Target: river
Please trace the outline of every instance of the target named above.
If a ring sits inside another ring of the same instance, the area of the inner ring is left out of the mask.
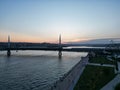
[[[58,52],[56,51],[17,51],[19,52],[14,51],[10,52],[13,54],[9,57],[6,56],[6,51],[0,51],[0,90],[48,90],[53,84],[56,81],[66,73],[76,64],[82,59],[80,58],[87,55],[87,53],[75,52],[62,52],[62,59],[58,58]]]

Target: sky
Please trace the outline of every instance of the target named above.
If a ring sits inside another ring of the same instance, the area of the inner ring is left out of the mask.
[[[61,34],[63,43],[64,42],[71,42],[82,41],[91,39],[110,38],[120,38],[120,0],[0,0],[0,42],[4,42],[7,41],[7,38],[9,34],[11,38],[11,41],[16,42],[57,42],[58,40],[59,34]]]

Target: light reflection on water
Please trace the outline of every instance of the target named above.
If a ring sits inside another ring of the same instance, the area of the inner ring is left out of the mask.
[[[45,90],[49,89],[52,84],[71,69],[79,60],[80,62],[81,56],[86,56],[87,54],[87,53],[69,52],[63,52],[62,57],[60,60],[58,57],[58,52],[56,51],[19,51],[17,52],[13,51],[11,57],[6,57],[6,53],[5,51],[1,51],[0,54],[0,90]]]

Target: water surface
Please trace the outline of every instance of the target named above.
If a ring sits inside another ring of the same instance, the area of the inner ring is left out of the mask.
[[[0,51],[0,90],[48,90],[55,81],[59,79],[59,77],[61,77],[66,73],[76,64],[80,61],[81,57],[82,56],[86,56],[87,54],[88,53],[72,52],[64,52],[62,53],[62,57],[60,60],[58,57],[58,52],[56,51],[17,51],[19,52],[12,51],[12,53],[11,57],[7,57],[5,51]]]

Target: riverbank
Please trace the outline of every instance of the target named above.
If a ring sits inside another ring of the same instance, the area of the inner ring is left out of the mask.
[[[109,61],[109,60],[105,58],[107,57],[102,56],[94,56],[96,57],[91,57],[89,60],[89,64],[88,62],[84,70],[77,83],[74,89],[75,90],[80,90],[78,89],[83,90],[99,90],[105,85],[108,83],[116,76],[115,71],[115,66],[113,61]],[[103,90],[110,90],[107,88],[105,89]]]
[[[99,90],[111,80],[115,77],[114,71],[114,67],[99,66],[95,65],[87,65],[84,70],[77,83],[74,89],[75,90]],[[108,90],[107,88],[106,90]]]
[[[80,61],[66,74],[62,77],[56,82],[54,84],[51,88],[51,90],[73,90],[73,89],[77,82],[80,76],[85,68],[85,67],[88,62],[88,56],[84,57],[82,57]]]

